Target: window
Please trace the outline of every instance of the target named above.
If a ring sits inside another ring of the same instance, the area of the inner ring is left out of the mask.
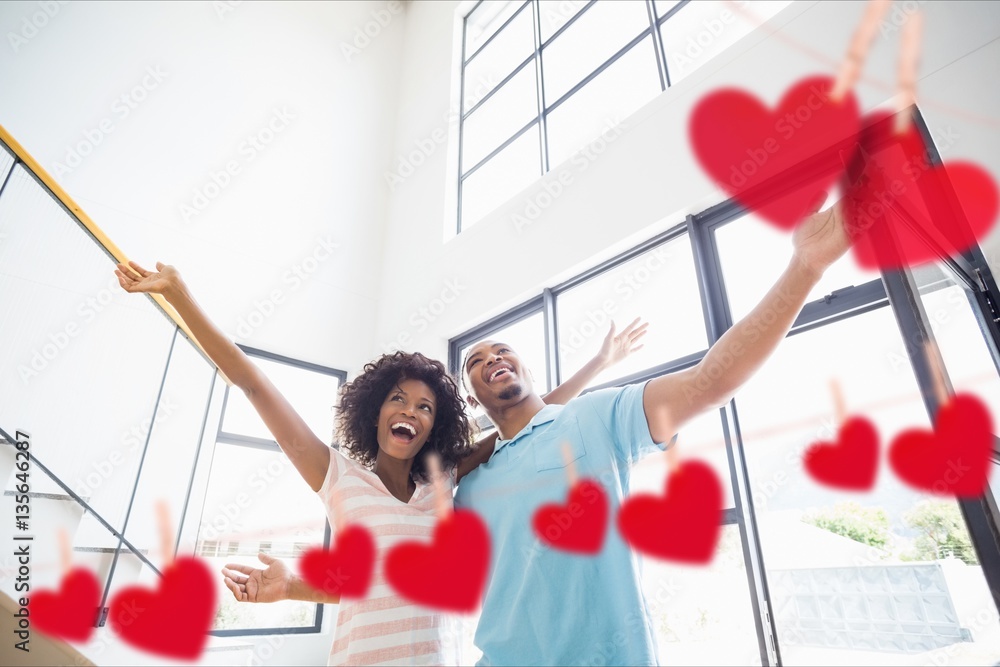
[[[756,2],[713,0],[666,2],[659,0],[482,0],[463,20],[458,231],[474,224],[552,168],[558,166],[609,127],[615,125],[791,3],[786,0]]]
[[[482,340],[488,339],[508,344],[516,353],[531,374],[535,390],[541,394],[547,393],[552,387],[549,370],[549,356],[545,341],[545,322],[540,300],[521,309],[517,318],[506,318],[500,326],[488,323],[464,335],[460,341],[452,341],[455,346],[451,361],[453,373],[461,380],[465,371],[459,367],[471,347]],[[473,411],[470,407],[469,414],[478,421],[481,428],[493,428],[480,408]]]
[[[218,434],[199,529],[204,554],[216,570],[233,561],[262,568],[257,556],[259,550],[283,560],[295,572],[301,554],[314,545],[328,545],[330,532],[322,502],[303,480],[279,447],[244,395],[229,388]],[[346,373],[243,347],[300,414],[317,436],[326,441],[332,440],[334,403]],[[219,606],[212,633],[221,635],[262,634],[277,631],[319,632],[322,605],[299,601],[287,601],[265,605],[238,604],[219,579]],[[209,544],[219,544],[218,555],[209,550]]]
[[[1000,466],[994,466],[990,492],[979,499],[957,501],[912,489],[893,475],[883,454],[877,484],[869,493],[849,494],[818,485],[805,474],[801,457],[809,443],[832,439],[830,377],[844,385],[848,414],[863,414],[877,424],[885,448],[905,428],[929,426],[934,390],[920,342],[935,339],[952,387],[978,395],[996,416],[1000,401],[1000,335],[992,309],[1000,299],[982,251],[976,246],[963,255],[911,270],[880,273],[860,270],[849,253],[830,268],[810,295],[786,340],[754,377],[722,409],[701,415],[678,434],[678,451],[708,462],[722,479],[725,492],[720,545],[710,566],[693,569],[643,558],[643,584],[663,660],[685,664],[777,664],[779,660],[808,664],[952,662],[991,665],[1000,648],[996,601],[989,596],[1000,584],[1000,556],[995,539]],[[611,316],[623,327],[637,313],[654,322],[642,352],[592,385],[621,386],[691,367],[706,355],[707,347],[759,302],[792,256],[789,240],[727,201],[686,221],[451,341],[450,356],[453,369],[475,341],[518,329],[536,341],[510,344],[548,362],[555,384],[566,380],[597,350]],[[630,470],[632,492],[660,492],[666,472],[665,456],[651,456]],[[994,462],[1000,461],[1000,440],[994,430]]]

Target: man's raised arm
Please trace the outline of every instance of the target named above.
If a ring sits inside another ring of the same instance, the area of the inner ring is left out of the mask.
[[[757,306],[746,316],[734,325],[712,346],[701,361],[690,369],[651,380],[644,391],[643,405],[651,436],[657,443],[668,442],[683,425],[701,413],[725,405],[742,385],[762,366],[791,328],[807,297],[826,269],[846,252],[851,243],[844,225],[842,203],[838,202],[830,209],[811,215],[798,226],[793,234],[793,255],[785,271]]]

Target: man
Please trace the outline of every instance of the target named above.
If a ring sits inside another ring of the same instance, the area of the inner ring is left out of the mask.
[[[724,405],[767,359],[787,333],[810,292],[826,269],[845,253],[850,245],[840,204],[805,219],[793,234],[793,256],[787,268],[756,308],[718,340],[696,366],[637,385],[591,393],[561,405],[546,405],[533,388],[531,378],[515,351],[501,341],[485,340],[473,346],[463,361],[463,377],[471,405],[482,406],[500,433],[492,454],[460,482],[454,504],[475,511],[487,522],[492,540],[491,568],[475,643],[484,652],[480,664],[623,665],[658,664],[653,626],[640,586],[637,557],[611,528],[599,555],[585,556],[558,552],[540,543],[530,529],[533,512],[544,503],[564,502],[569,485],[567,458],[580,478],[596,479],[604,488],[613,518],[629,490],[629,466],[644,455],[662,450],[682,426],[701,413]],[[270,566],[263,570],[238,565],[237,583],[226,582],[239,600],[271,601],[289,596],[273,594],[298,581],[279,560],[261,557]]]
[[[544,503],[564,502],[570,484],[566,469],[568,458],[579,477],[597,480],[604,488],[613,518],[629,490],[629,466],[644,455],[663,450],[679,429],[699,414],[723,406],[768,358],[787,333],[810,292],[828,266],[844,254],[850,245],[839,203],[831,209],[811,215],[793,232],[793,257],[781,277],[754,310],[719,339],[697,366],[636,385],[590,393],[563,406],[543,404],[516,352],[500,341],[485,340],[472,347],[463,362],[463,375],[472,405],[482,406],[500,433],[493,455],[463,480],[455,497],[456,506],[475,511],[488,523],[492,540],[492,564],[475,641],[484,654],[480,664],[619,665],[658,664],[653,626],[640,588],[638,559],[611,527],[599,555],[582,556],[549,549],[534,536],[531,526],[533,512]]]

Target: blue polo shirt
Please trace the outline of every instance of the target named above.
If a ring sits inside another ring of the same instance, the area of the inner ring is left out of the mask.
[[[629,466],[646,454],[665,449],[652,441],[642,406],[644,384],[591,392],[564,405],[546,405],[512,440],[498,440],[493,457],[462,479],[455,497],[456,506],[476,511],[488,525],[492,544],[491,568],[474,642],[484,653],[479,665],[658,665],[653,623],[641,590],[638,557],[622,540],[614,523],[623,497],[629,493]],[[569,486],[562,443],[569,443],[578,478],[591,478],[601,483],[609,500],[609,522],[603,547],[598,555],[580,555],[551,549],[534,536],[531,516],[544,503],[566,503]]]

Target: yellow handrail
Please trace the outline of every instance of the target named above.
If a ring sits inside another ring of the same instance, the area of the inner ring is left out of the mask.
[[[100,228],[93,220],[68,194],[59,184],[24,148],[4,127],[0,124],[0,142],[4,143],[16,156],[24,166],[36,176],[56,199],[88,230],[98,243],[108,251],[118,262],[128,265],[128,257]],[[212,363],[203,347],[171,305],[159,294],[149,294],[161,309],[201,351],[204,356]],[[216,365],[218,371],[227,384],[233,384]]]

